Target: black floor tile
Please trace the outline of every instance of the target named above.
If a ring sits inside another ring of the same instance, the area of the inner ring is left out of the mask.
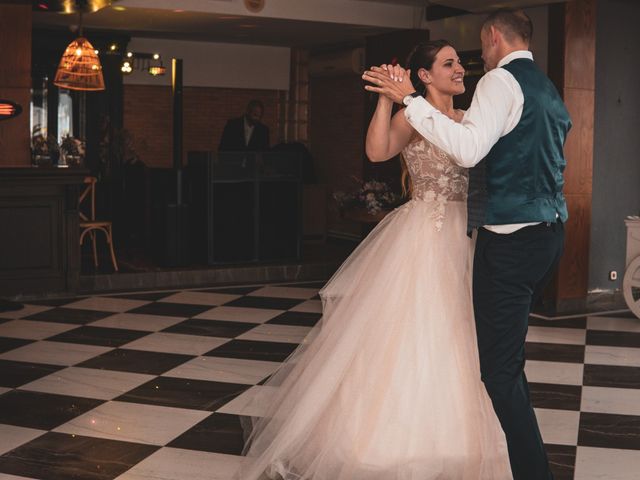
[[[539,408],[562,410],[580,411],[581,397],[582,386],[537,383],[529,383],[531,399],[534,407]]]
[[[567,328],[572,328],[585,329],[587,324],[587,317],[574,318],[570,319],[556,320],[547,320],[534,317],[529,317],[529,326],[542,326],[546,327]]]
[[[168,377],[159,377],[138,387],[115,399],[115,400],[180,408],[214,411],[220,408],[251,387],[252,385],[227,383]]]
[[[588,364],[584,366],[583,385],[587,386],[602,387],[623,388],[640,389],[640,367],[600,365],[594,365]]]
[[[45,430],[50,430],[96,407],[105,402],[101,400],[69,396],[18,390],[14,390],[0,396],[0,423]]]
[[[256,297],[246,296],[227,303],[224,305],[226,306],[260,308],[282,310],[287,310],[305,301],[304,300],[298,299],[293,299],[269,297],[262,297],[254,296]]]
[[[282,285],[282,286],[296,288],[315,288],[319,290],[319,289],[323,288],[326,284],[326,282],[304,282],[302,283],[298,283]]]
[[[152,352],[127,349],[115,349],[88,360],[76,366],[80,367],[111,370],[138,373],[159,375],[195,357],[194,356],[170,353]]]
[[[22,339],[6,337],[0,337],[0,354],[28,344],[33,342],[33,340]]]
[[[640,416],[636,416],[581,412],[580,417],[580,423],[578,439],[578,446],[584,446],[636,450],[640,450]]]
[[[5,387],[15,388],[31,382],[35,380],[48,375],[66,367],[53,365],[32,363],[4,360],[0,360],[0,386]]]
[[[46,339],[52,341],[83,344],[92,345],[114,347],[118,347],[125,344],[147,335],[149,335],[149,332],[114,328],[108,328],[88,326],[83,326]]]
[[[214,320],[194,319],[189,319],[177,324],[162,330],[164,332],[186,334],[208,336],[227,338],[232,338],[240,335],[256,327],[256,323],[231,322]]]
[[[30,315],[24,319],[31,320],[46,321],[73,324],[87,324],[107,317],[114,314],[112,312],[96,311],[92,310],[72,309],[60,307]]]
[[[18,476],[50,480],[111,480],[125,472],[160,448],[156,446],[52,432],[49,432],[5,454],[0,457],[0,472]]]
[[[87,297],[70,297],[66,298],[57,298],[45,299],[29,301],[27,303],[29,304],[45,306],[59,307],[82,299]]]
[[[527,342],[525,346],[526,360],[537,360],[555,362],[582,363],[584,359],[585,346],[581,345],[567,345],[561,344],[539,343]]]
[[[264,287],[260,286],[248,286],[246,287],[222,287],[196,290],[200,292],[215,293],[237,295],[245,295],[255,291]]]
[[[141,300],[156,301],[174,294],[178,293],[178,291],[164,291],[162,292],[155,292],[133,293],[125,293],[110,295],[109,298],[129,299],[134,300]]]
[[[212,308],[212,306],[195,305],[165,302],[155,302],[128,311],[127,313],[132,313],[156,315],[161,315],[179,317],[192,317],[204,312]]]
[[[640,333],[634,332],[602,331],[598,330],[588,330],[586,333],[586,345],[610,346],[623,347],[640,348]]]
[[[216,348],[205,354],[207,356],[211,356],[231,358],[236,358],[277,362],[282,362],[297,348],[296,344],[273,342],[267,342],[243,340],[239,340],[235,339]]]
[[[243,436],[243,432],[240,421],[241,417],[233,415],[214,413],[168,444],[169,447],[179,448],[203,451],[235,455],[239,455],[242,451],[244,443]]]
[[[574,476],[576,453],[576,446],[554,445],[546,444],[545,448],[547,452],[551,469],[555,480],[574,480]]]
[[[290,325],[299,326],[304,326],[313,327],[322,318],[322,314],[318,313],[297,312],[289,311],[281,314],[265,323],[274,324]]]

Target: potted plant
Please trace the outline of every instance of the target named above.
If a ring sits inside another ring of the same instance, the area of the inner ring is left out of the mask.
[[[60,150],[63,161],[63,163],[72,166],[80,166],[83,162],[85,151],[85,146],[83,141],[68,134],[69,135],[64,136],[60,145]]]

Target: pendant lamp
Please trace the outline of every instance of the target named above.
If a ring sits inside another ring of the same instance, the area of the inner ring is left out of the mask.
[[[83,37],[82,28],[82,12],[80,9],[79,37],[70,43],[63,54],[58,67],[54,80],[54,84],[60,87],[72,90],[87,91],[99,91],[105,89],[101,64],[99,58],[90,42]]]

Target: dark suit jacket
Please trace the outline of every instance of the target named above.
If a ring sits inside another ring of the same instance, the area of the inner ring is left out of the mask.
[[[245,145],[244,132],[244,116],[238,118],[234,118],[227,121],[219,144],[218,151],[264,151],[269,149],[269,128],[265,125],[258,122],[255,126],[248,145]]]

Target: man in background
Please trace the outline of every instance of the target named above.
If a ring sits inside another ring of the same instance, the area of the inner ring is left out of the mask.
[[[229,119],[226,124],[219,144],[218,151],[222,152],[235,151],[264,151],[269,149],[269,128],[261,122],[264,111],[264,107],[261,101],[253,99],[249,102],[244,115],[240,117]]]

